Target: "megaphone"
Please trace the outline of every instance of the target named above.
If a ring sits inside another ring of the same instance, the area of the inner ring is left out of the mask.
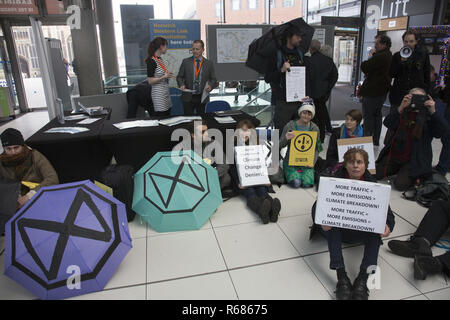
[[[400,56],[403,58],[408,59],[412,54],[413,50],[408,46],[405,46],[400,49]]]

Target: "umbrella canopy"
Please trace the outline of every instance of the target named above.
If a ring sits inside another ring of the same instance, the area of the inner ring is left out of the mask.
[[[21,186],[19,181],[7,180],[1,179],[0,182],[0,237],[5,231],[5,225],[9,219],[13,217],[18,207],[18,204],[17,200],[20,194],[20,190]]]
[[[134,183],[133,210],[145,220],[158,232],[163,232],[199,229],[210,217],[222,202],[222,198],[217,171],[212,167],[204,162],[200,156],[190,150],[177,152],[159,152],[135,174]]]
[[[309,49],[310,45],[315,29],[309,25],[301,18],[297,18],[281,25],[274,27],[259,38],[254,40],[249,46],[248,55],[246,66],[256,71],[261,74],[265,74],[267,69],[268,59],[281,47],[285,32],[288,28],[293,27],[299,30],[302,36],[302,40],[300,44],[300,50],[305,54]]]
[[[89,181],[79,182],[42,188],[6,225],[5,254],[5,274],[29,290],[42,299],[60,299],[85,294],[103,289],[125,256],[132,247],[128,227],[125,205],[102,190]]]

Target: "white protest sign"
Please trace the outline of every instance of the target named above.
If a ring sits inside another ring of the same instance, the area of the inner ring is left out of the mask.
[[[384,234],[390,196],[391,187],[386,185],[355,180],[321,177],[319,186],[315,220],[315,224],[347,229],[351,229],[360,231]]]
[[[359,138],[338,139],[337,142],[339,159],[339,163],[344,161],[344,155],[349,149],[354,148],[361,149],[365,150],[368,154],[369,164],[367,169],[368,169],[370,173],[374,174],[376,173],[374,149],[373,144],[373,137],[363,137]]]
[[[254,145],[252,146],[241,146],[235,147],[235,152],[236,164],[240,182],[241,186],[244,187],[259,185],[263,185],[270,184],[267,167],[265,161],[265,157],[262,145]]]
[[[286,73],[286,102],[298,102],[306,96],[305,86],[306,80],[305,71],[305,67],[290,67],[290,71]]]

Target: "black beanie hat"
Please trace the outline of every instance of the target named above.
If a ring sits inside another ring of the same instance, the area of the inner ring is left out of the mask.
[[[17,130],[12,128],[8,128],[0,135],[0,139],[3,147],[13,146],[18,145],[22,146],[25,144],[24,141],[23,137],[20,131]]]

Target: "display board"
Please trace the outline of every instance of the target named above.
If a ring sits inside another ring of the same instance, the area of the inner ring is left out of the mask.
[[[249,81],[263,79],[263,77],[256,72],[245,65],[248,55],[248,47],[252,41],[260,37],[271,29],[274,25],[233,25],[206,25],[206,46],[208,59],[214,62],[216,75],[218,81],[230,81],[234,80],[243,81]]]

